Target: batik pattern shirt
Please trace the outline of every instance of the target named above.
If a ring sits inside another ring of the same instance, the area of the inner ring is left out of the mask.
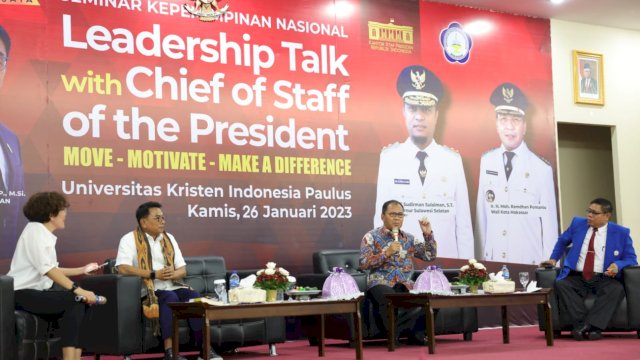
[[[432,234],[428,235],[424,235],[424,241],[416,240],[414,236],[399,230],[398,239],[402,246],[402,250],[394,255],[389,257],[385,256],[385,251],[394,240],[391,231],[383,227],[379,227],[366,233],[361,242],[360,255],[360,269],[369,271],[368,282],[368,288],[378,285],[386,285],[392,287],[398,283],[402,283],[409,289],[413,289],[413,282],[410,278],[414,268],[413,263],[413,258],[416,257],[426,261],[432,261],[436,258],[437,250],[437,245]]]

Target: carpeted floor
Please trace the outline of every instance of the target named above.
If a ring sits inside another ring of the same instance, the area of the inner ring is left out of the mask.
[[[473,342],[464,342],[461,335],[436,336],[436,354],[429,355],[426,347],[403,345],[394,352],[387,352],[386,342],[379,341],[365,342],[363,353],[365,359],[377,360],[412,359],[476,360],[480,359],[503,360],[552,360],[556,359],[579,360],[595,359],[600,360],[640,360],[640,341],[635,332],[619,333],[605,333],[603,340],[593,341],[574,341],[567,332],[560,338],[555,339],[554,347],[547,347],[543,332],[539,331],[537,326],[532,327],[512,327],[510,333],[510,344],[502,344],[502,329],[483,329],[473,335]],[[288,360],[299,359],[320,359],[317,355],[317,347],[310,347],[306,341],[295,341],[277,345],[278,356],[274,359]],[[266,346],[244,347],[234,354],[222,354],[225,360],[270,360]],[[343,341],[328,340],[324,359],[331,360],[355,359],[355,350],[348,347]],[[136,355],[133,359],[157,359],[163,357],[159,354],[154,355]],[[196,353],[186,353],[188,359],[197,359]],[[111,360],[119,359],[118,357],[104,356],[100,359]]]

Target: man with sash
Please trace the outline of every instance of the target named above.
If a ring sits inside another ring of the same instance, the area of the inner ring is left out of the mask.
[[[143,302],[143,314],[154,323],[154,334],[162,336],[165,352],[164,360],[187,360],[182,356],[172,354],[172,312],[167,304],[173,302],[186,302],[191,299],[201,297],[198,292],[179,282],[186,276],[186,264],[175,238],[165,231],[165,219],[159,202],[146,202],[138,207],[136,214],[138,226],[132,231],[121,237],[116,262],[119,274],[140,276],[144,279],[142,293],[146,298]],[[198,319],[189,319],[189,326],[193,332],[196,344],[202,344],[202,321]],[[207,358],[201,354],[198,360],[223,360],[212,350]]]

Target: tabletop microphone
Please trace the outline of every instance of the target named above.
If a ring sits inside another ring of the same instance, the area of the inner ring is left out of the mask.
[[[96,301],[95,305],[103,305],[107,303],[107,301],[106,297],[98,295],[96,295]],[[76,295],[75,297],[75,301],[78,302],[86,302],[86,297],[81,295]]]
[[[398,227],[393,227],[392,231],[391,232],[394,239],[394,241],[398,241],[399,230]]]

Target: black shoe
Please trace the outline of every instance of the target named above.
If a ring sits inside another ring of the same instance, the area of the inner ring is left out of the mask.
[[[587,333],[590,327],[588,324],[578,324],[576,325],[575,325],[571,333],[573,338],[577,341],[581,341],[585,339],[586,331]]]
[[[597,340],[602,339],[603,336],[601,330],[599,329],[592,328],[588,333],[587,338],[590,340]]]
[[[187,360],[187,359],[179,354],[178,355],[174,357],[173,354],[171,347],[170,349],[166,349],[165,352],[164,360]]]
[[[208,357],[203,355],[202,350],[199,355],[198,360],[223,360],[223,358],[219,355],[212,349],[210,349],[209,355]]]

